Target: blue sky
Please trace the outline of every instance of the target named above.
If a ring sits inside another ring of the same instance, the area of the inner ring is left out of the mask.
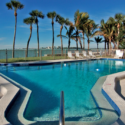
[[[86,12],[89,14],[90,18],[94,20],[97,24],[99,24],[101,19],[107,20],[111,15],[113,18],[116,13],[120,13],[125,14],[125,0],[76,0],[26,0],[20,0],[21,3],[24,4],[24,8],[22,10],[18,10],[17,13],[17,32],[16,37],[15,48],[26,48],[27,41],[30,33],[29,25],[27,25],[23,23],[23,19],[24,19],[30,16],[29,14],[32,10],[36,10],[36,9],[40,11],[45,15],[45,19],[39,19],[39,31],[40,47],[51,46],[52,44],[52,32],[51,19],[48,19],[46,15],[49,12],[56,11],[57,14],[59,14],[65,18],[69,18],[70,22],[74,22],[74,13],[78,10],[81,12]],[[8,10],[8,9],[5,4],[11,0],[1,0],[0,9],[0,49],[5,49],[12,48],[14,31],[15,22],[14,11],[12,10]],[[32,48],[37,48],[37,40],[36,25],[33,25],[33,30],[31,39],[29,47]],[[54,27],[55,29],[55,46],[60,46],[60,38],[56,37],[59,34],[60,30],[60,26],[56,21]],[[68,45],[68,41],[67,39],[63,39],[63,43],[66,48]],[[92,42],[91,44],[90,42],[90,48],[92,48],[96,47],[96,43]],[[71,46],[76,46],[76,45],[75,41],[71,41]],[[104,47],[104,43],[103,43],[98,46],[100,47]],[[85,39],[85,44],[87,49],[87,39]],[[64,28],[62,34],[63,34],[67,33],[66,32]]]

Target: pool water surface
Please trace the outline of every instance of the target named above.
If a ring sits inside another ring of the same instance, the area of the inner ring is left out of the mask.
[[[17,82],[22,85],[26,87],[32,91],[32,93],[24,114],[24,117],[29,120],[38,121],[54,121],[59,120],[60,95],[60,91],[64,91],[65,109],[65,120],[68,121],[87,121],[96,120],[100,118],[101,117],[99,111],[99,110],[96,105],[90,91],[98,79],[102,76],[108,75],[113,73],[120,72],[125,70],[125,62],[121,61],[105,60],[95,60],[93,61],[84,61],[68,63],[64,63],[42,66],[29,66],[13,67],[9,67],[1,66],[0,68],[0,72]]]

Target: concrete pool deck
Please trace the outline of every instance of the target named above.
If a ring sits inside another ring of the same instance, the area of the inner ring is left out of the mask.
[[[19,88],[18,88],[6,80],[0,76],[0,92],[2,96],[1,95],[0,102],[0,125],[11,125],[6,119],[5,117],[6,115],[7,110],[9,110],[9,106],[12,105],[13,100],[15,99],[19,92]]]
[[[116,124],[117,125],[125,125],[125,101],[120,94],[121,94],[121,91],[119,87],[118,88],[119,82],[120,80],[124,80],[121,82],[125,81],[125,71],[123,72],[117,73],[110,75],[108,75],[106,80],[105,81],[103,85],[103,89],[104,91],[103,93],[112,106],[118,113],[120,116]],[[124,89],[125,91],[125,88],[123,88]]]
[[[95,100],[101,99],[100,104],[98,104],[99,107],[102,111],[102,116],[99,120],[95,121],[87,122],[66,122],[66,125],[83,125],[81,124],[88,125],[108,125],[113,124],[118,118],[118,117],[115,111],[109,104],[101,92],[101,88],[106,78],[107,77],[101,77],[97,82],[93,88],[92,91],[93,97],[94,95]],[[39,122],[29,121],[24,118],[23,119],[23,114],[25,110],[26,105],[30,97],[31,91],[24,87],[14,81],[13,81],[5,76],[4,77],[1,73],[1,77],[2,76],[14,84],[18,87],[20,88],[20,94],[16,100],[14,104],[10,110],[11,113],[9,115],[11,114],[11,118],[13,119],[8,119],[9,121],[14,120],[13,123],[14,124],[22,125],[25,124],[35,125],[40,124],[45,125],[58,125],[58,121],[56,122],[46,123],[48,122]],[[82,61],[82,59],[79,59],[75,60],[69,59],[67,60],[61,60],[45,61],[35,62],[36,63],[40,64],[49,63],[67,62],[71,62],[75,61],[76,62],[78,60],[78,61]],[[27,65],[29,63],[20,63],[23,65]],[[98,92],[97,91],[96,85],[99,85]],[[11,112],[12,109],[13,111],[13,108],[17,110]],[[31,63],[29,64],[33,64],[34,62],[29,62]],[[104,103],[106,102],[107,104]],[[116,122],[115,124],[117,124]],[[17,114],[18,113],[20,114]]]

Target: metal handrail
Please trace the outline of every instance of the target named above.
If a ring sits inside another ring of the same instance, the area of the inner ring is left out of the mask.
[[[59,125],[65,125],[65,121],[64,110],[64,93],[65,92],[61,91],[60,102],[60,107],[59,120]]]

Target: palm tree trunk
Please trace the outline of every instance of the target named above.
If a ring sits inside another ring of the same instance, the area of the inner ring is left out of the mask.
[[[88,39],[88,52],[89,50],[89,37]]]
[[[85,45],[84,38],[84,33],[82,33],[83,35],[83,51],[85,49]]]
[[[97,53],[98,51],[98,41],[97,43]]]
[[[111,38],[109,38],[109,56],[111,53]]]
[[[78,51],[78,37],[77,39],[78,35],[78,29],[76,32],[76,45]]]
[[[114,41],[112,41],[114,45],[114,49],[117,49],[116,44]]]
[[[60,29],[60,33],[61,45],[61,55],[63,55],[63,46],[62,35],[61,37],[62,33],[63,25],[61,25]]]
[[[119,49],[119,41],[117,39],[117,49]],[[118,29],[118,36],[119,34],[119,23],[117,27]]]
[[[105,51],[106,49],[106,39],[105,41]]]
[[[53,34],[52,43],[52,55],[54,55],[54,22],[52,20],[52,36]]]
[[[15,45],[16,32],[17,22],[17,15],[16,11],[14,12],[15,18],[15,27],[14,36],[13,43],[13,47],[12,58],[14,58]]]
[[[37,36],[38,48],[38,58],[39,56],[39,27],[37,22]]]
[[[29,43],[31,38],[32,32],[32,24],[30,27],[30,35],[27,43],[26,56],[27,58],[28,56],[28,51]]]
[[[69,37],[68,46],[68,52],[70,49],[70,39]]]
[[[82,51],[82,46],[81,39],[79,37],[79,41],[81,49]]]
[[[76,41],[76,50],[78,50],[78,41]]]

